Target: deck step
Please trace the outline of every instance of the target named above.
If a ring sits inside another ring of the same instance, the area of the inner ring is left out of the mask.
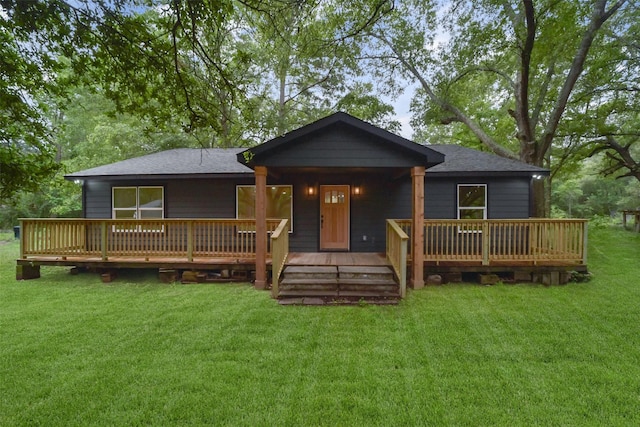
[[[374,278],[370,279],[366,278],[338,278],[337,283],[341,285],[360,285],[358,284],[373,286],[383,286],[387,285],[398,286],[394,279],[384,279]]]
[[[399,293],[396,291],[379,291],[373,290],[369,291],[359,290],[338,290],[338,296],[341,297],[369,298],[399,297]]]
[[[390,268],[383,266],[338,266],[338,276],[342,279],[384,279],[393,280],[393,272]]]
[[[287,266],[283,273],[284,277],[290,279],[335,279],[338,275],[338,269],[334,266]]]
[[[300,289],[290,290],[284,289],[279,291],[279,298],[286,298],[309,297],[328,297],[337,298],[339,295],[338,290],[316,289]]]
[[[359,279],[352,279],[354,282],[346,283],[341,279],[338,283],[338,287],[342,293],[342,291],[363,292],[378,292],[382,293],[389,292],[398,292],[398,284],[393,281],[379,280],[375,281],[375,283],[369,282],[364,282]]]
[[[337,279],[292,279],[287,277],[279,283],[279,288],[282,290],[309,289],[313,289],[320,290],[318,289],[337,290],[338,288],[338,283]]]
[[[385,266],[287,266],[283,272],[283,277],[279,284],[278,299],[284,304],[316,305],[321,301],[328,304],[353,304],[361,302],[391,304],[396,303],[399,298],[400,292],[391,269]]]
[[[386,298],[369,298],[365,297],[359,298],[350,298],[346,297],[336,298],[325,298],[308,296],[306,297],[296,297],[280,299],[277,301],[281,305],[311,305],[315,306],[322,305],[360,305],[364,304],[377,305],[395,305],[399,304],[399,298],[390,297]]]

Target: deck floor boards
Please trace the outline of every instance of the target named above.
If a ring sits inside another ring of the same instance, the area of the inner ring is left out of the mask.
[[[185,257],[131,256],[111,256],[107,261],[98,256],[29,256],[25,259],[17,259],[17,265],[87,266],[120,268],[161,268],[198,269],[213,270],[223,268],[236,268],[248,270],[255,269],[255,258],[225,257],[194,257],[192,261],[188,261]],[[323,252],[309,253],[291,252],[288,257],[286,265],[291,266],[390,266],[383,253],[365,253]],[[569,267],[579,270],[585,270],[587,266],[574,262],[542,259],[535,262],[522,260],[497,260],[484,267],[480,261],[460,260],[443,260],[439,261],[425,260],[424,265],[427,270],[478,270],[476,271],[507,269],[563,267]],[[267,258],[267,266],[271,269],[271,258]],[[406,262],[411,266],[411,259]]]
[[[389,264],[384,254],[380,253],[360,253],[332,252],[310,253],[303,253],[295,252],[288,255],[287,265],[306,265],[329,266],[388,266]]]

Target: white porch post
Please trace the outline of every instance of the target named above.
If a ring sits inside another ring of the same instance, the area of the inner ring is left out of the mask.
[[[425,166],[412,167],[411,173],[412,179],[412,233],[411,240],[412,268],[410,284],[415,290],[424,287],[424,279],[423,275],[424,265],[424,203],[425,194],[424,192]]]
[[[267,248],[267,232],[266,209],[266,190],[267,168],[263,166],[255,166],[254,170],[256,191],[255,207],[256,219],[256,266],[255,289],[265,289],[267,284],[267,270],[266,266]]]

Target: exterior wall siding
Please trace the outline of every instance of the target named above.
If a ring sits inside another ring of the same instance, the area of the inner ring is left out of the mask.
[[[236,185],[250,185],[255,182],[252,178],[234,180],[230,179],[198,179],[159,181],[152,180],[144,181],[88,181],[85,194],[86,205],[85,214],[87,218],[95,219],[112,218],[112,187],[133,186],[164,186],[165,209],[164,216],[168,218],[235,218],[236,212],[235,200]]]
[[[457,217],[457,184],[487,184],[487,214],[489,219],[520,219],[529,217],[529,178],[462,178],[458,179],[452,178],[431,178],[427,176],[425,183],[425,219],[448,219]],[[410,185],[409,183],[408,193],[410,196]]]
[[[529,218],[529,202],[530,204],[529,195],[530,183],[529,179],[523,178],[518,179],[503,179],[494,181],[490,181],[491,189],[488,193],[488,200],[489,218],[496,219],[520,219]]]
[[[220,180],[207,179],[197,180],[177,180],[168,182],[165,188],[166,210],[166,217],[171,218],[236,218],[236,185],[251,185],[256,184],[252,177],[246,179],[232,180],[228,179]]]
[[[347,185],[361,187],[362,195],[351,195],[350,214],[350,246],[352,252],[383,252],[385,248],[385,219],[390,218],[405,219],[411,217],[411,178],[407,176],[393,180],[389,174],[357,174],[337,173],[321,174],[285,174],[276,179],[268,177],[268,185],[282,184],[293,185],[294,200],[293,231],[290,236],[290,251],[295,252],[314,252],[319,250],[320,202],[318,193],[308,196],[305,190],[312,185],[318,192],[320,185]],[[160,185],[165,187],[165,218],[236,218],[236,185],[252,185],[255,181],[250,177],[241,179],[197,179],[135,182],[127,181],[88,181],[85,186],[85,216],[92,219],[111,218],[111,186]],[[463,179],[445,178],[432,178],[427,175],[425,182],[425,218],[434,219],[456,218],[456,188],[459,183],[487,184],[489,218],[527,218],[529,214],[529,180],[524,178]]]
[[[408,167],[416,165],[416,160],[411,154],[400,151],[383,140],[347,126],[335,126],[322,132],[311,135],[306,139],[284,150],[270,154],[269,158],[264,161],[264,165],[268,167],[371,167]]]
[[[110,218],[112,217],[111,194],[111,183],[103,181],[87,181],[85,185],[85,205],[84,210],[86,218],[93,219],[99,219]]]

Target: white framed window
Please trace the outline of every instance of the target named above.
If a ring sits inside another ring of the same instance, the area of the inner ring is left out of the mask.
[[[462,220],[471,219],[487,219],[487,184],[458,184],[457,189],[457,218]]]
[[[112,219],[160,219],[164,218],[164,188],[161,186],[131,186],[127,187],[112,187]],[[121,230],[119,226],[117,231],[163,231],[156,228],[142,230],[137,226],[130,230]]]
[[[266,187],[266,213],[267,219],[288,219],[290,226],[290,232],[293,232],[293,187],[290,185],[272,185]],[[255,185],[238,185],[236,188],[236,219],[255,219],[255,200],[256,190]]]

